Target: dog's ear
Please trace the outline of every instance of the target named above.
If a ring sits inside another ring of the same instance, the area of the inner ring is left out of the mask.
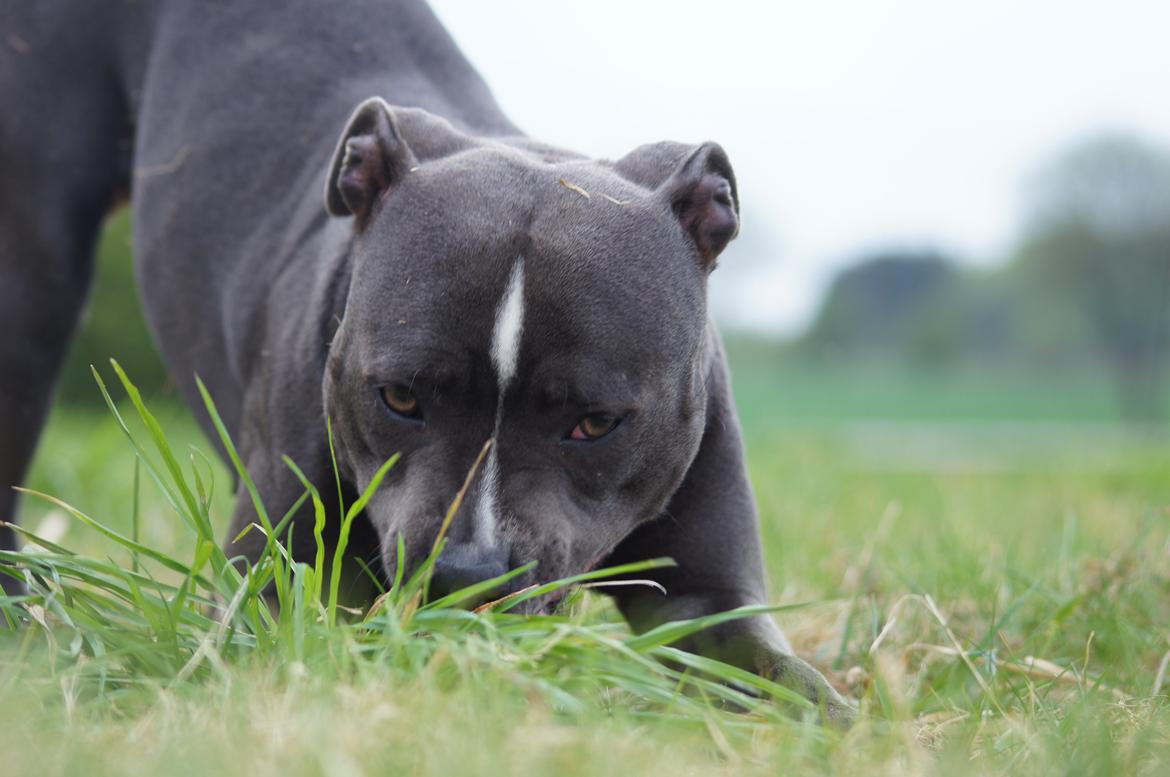
[[[739,204],[734,174],[726,154],[717,143],[704,143],[686,156],[673,173],[659,188],[661,195],[667,197],[672,210],[683,229],[692,239],[705,269],[713,269],[718,256],[736,235],[739,228]]]
[[[325,200],[327,211],[334,216],[355,215],[359,227],[364,226],[378,200],[417,165],[416,158],[402,136],[394,111],[382,98],[373,97],[361,103],[348,121],[335,150],[326,187]]]
[[[664,198],[694,245],[704,269],[711,270],[715,265],[717,257],[736,235],[739,227],[739,203],[735,177],[726,153],[718,144],[710,142],[695,146],[665,142],[640,147],[615,163],[615,167],[625,178],[655,191],[656,196]]]

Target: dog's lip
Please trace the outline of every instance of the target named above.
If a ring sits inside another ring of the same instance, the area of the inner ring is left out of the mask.
[[[548,599],[536,610],[535,614],[546,616],[553,615],[558,607],[564,600],[571,591],[566,587],[550,594]]]
[[[570,586],[541,596],[525,600],[508,609],[513,613],[527,616],[536,615],[546,616],[552,615],[574,586]],[[541,584],[535,583],[528,587],[475,608],[475,612],[485,612],[493,607],[536,587]]]
[[[553,615],[561,603],[567,598],[569,594],[581,587],[580,584],[569,584],[540,597],[523,602],[519,607],[523,608],[526,604],[532,608],[525,614],[545,616]],[[612,551],[612,546],[595,556],[582,570],[582,574],[593,572],[597,567]],[[534,587],[540,583],[534,583]]]

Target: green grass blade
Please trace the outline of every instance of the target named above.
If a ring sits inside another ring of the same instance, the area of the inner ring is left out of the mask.
[[[626,644],[636,651],[644,651],[670,644],[704,630],[720,624],[749,617],[770,615],[779,612],[793,610],[807,607],[811,603],[800,603],[791,605],[751,605],[692,619],[667,622],[629,639]]]
[[[336,623],[336,615],[342,567],[353,521],[364,509],[380,486],[383,479],[400,458],[400,454],[395,453],[379,468],[366,488],[352,506],[347,510],[341,525],[330,571],[330,584],[327,611],[327,623],[331,626]]]
[[[659,558],[643,561],[630,563],[571,576],[540,585],[513,598],[501,601],[498,608],[501,612],[510,610],[523,602],[578,583],[602,580],[649,570],[677,566],[671,558]]]

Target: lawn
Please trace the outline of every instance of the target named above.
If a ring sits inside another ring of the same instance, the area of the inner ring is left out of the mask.
[[[177,626],[157,604],[176,598],[161,582],[149,618],[123,602],[111,622],[53,615],[108,611],[79,604],[85,584],[66,580],[74,604],[40,610],[47,624],[0,635],[0,742],[5,774],[710,774],[838,773],[843,774],[1161,774],[1170,770],[1170,718],[1165,693],[1170,630],[1170,438],[1115,422],[1104,382],[922,377],[782,369],[742,359],[737,384],[775,603],[795,606],[776,614],[796,647],[861,704],[863,720],[845,735],[820,729],[810,714],[774,701],[720,695],[720,686],[654,668],[670,648],[632,641],[602,596],[582,592],[547,619],[412,608],[396,599],[366,626],[328,625],[324,610],[298,600],[299,618],[221,640],[196,660],[191,659],[213,628],[187,603]],[[135,453],[95,391],[93,409],[63,408],[52,419],[30,483],[124,533],[190,564],[199,543],[143,466],[135,489]],[[193,465],[215,492],[198,498],[221,538],[230,504],[228,472],[182,410],[158,402],[159,420],[191,481],[189,445],[209,453]],[[27,498],[23,525],[88,558],[130,568],[132,554],[53,504]],[[143,570],[176,584],[183,577],[146,561]]]

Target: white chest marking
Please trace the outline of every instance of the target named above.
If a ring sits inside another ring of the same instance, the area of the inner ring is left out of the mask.
[[[513,265],[505,291],[497,309],[493,332],[490,355],[497,379],[498,395],[493,434],[493,445],[488,454],[481,477],[481,489],[476,512],[475,535],[477,542],[489,546],[494,546],[499,485],[498,440],[502,419],[503,402],[506,390],[516,373],[523,329],[524,309],[523,295],[524,271],[522,257],[517,257]]]

